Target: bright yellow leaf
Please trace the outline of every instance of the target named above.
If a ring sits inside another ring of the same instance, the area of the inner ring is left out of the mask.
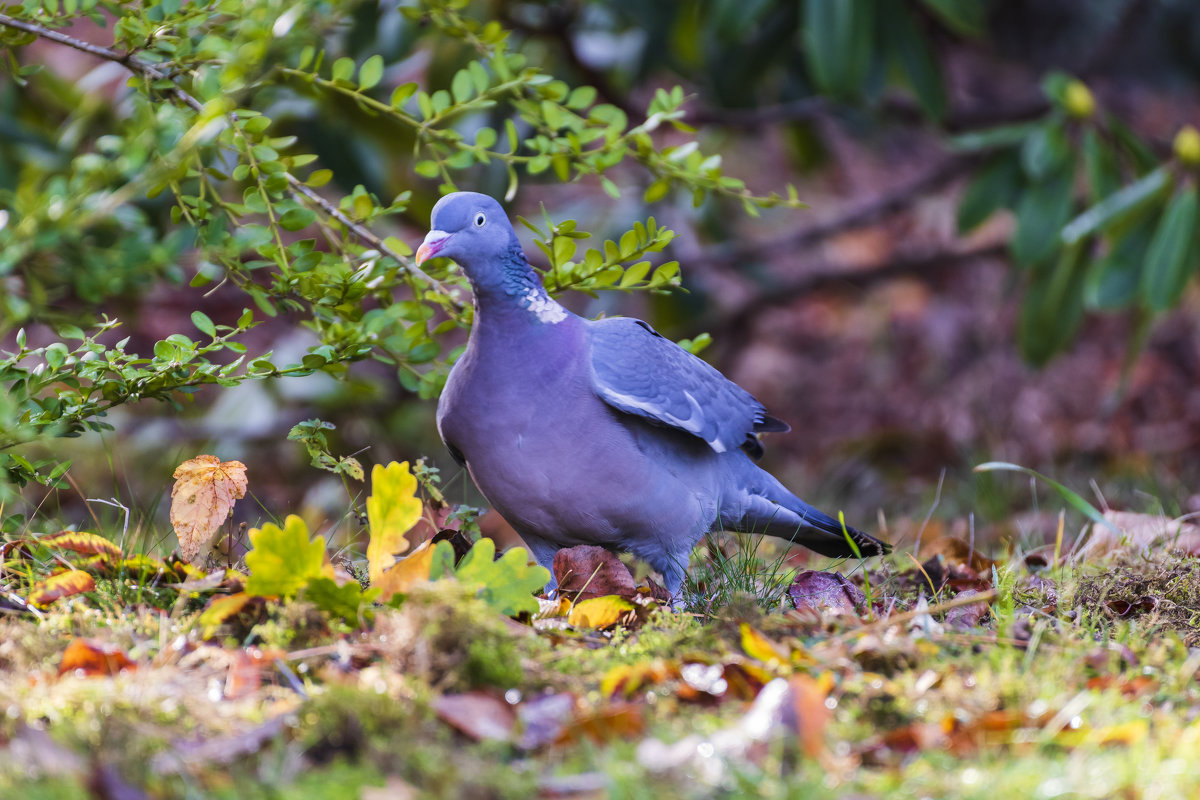
[[[266,597],[287,597],[295,594],[313,577],[322,575],[326,543],[321,535],[311,539],[306,524],[297,515],[288,515],[283,528],[273,524],[267,524],[261,529],[250,529],[249,536],[252,549],[244,558],[250,575],[244,588],[247,594]]]
[[[617,595],[609,595],[601,597],[584,600],[575,604],[568,615],[568,623],[574,627],[591,628],[604,628],[617,624],[627,613],[636,607],[633,603]]]
[[[421,501],[416,497],[417,483],[409,468],[408,462],[399,463],[393,462],[384,467],[376,464],[371,473],[372,494],[366,501],[370,538],[367,550],[369,576],[372,585],[377,585],[386,570],[394,564],[396,555],[404,551],[409,545],[405,535],[420,518],[422,511]]]
[[[760,632],[747,623],[742,623],[740,627],[742,649],[749,657],[770,665],[785,665],[790,661],[789,652],[773,642]]]

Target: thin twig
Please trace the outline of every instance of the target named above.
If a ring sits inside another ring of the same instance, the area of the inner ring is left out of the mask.
[[[136,74],[155,80],[170,80],[174,86],[165,93],[198,113],[203,110],[204,104],[175,83],[175,77],[164,70],[161,66],[130,53],[96,45],[35,23],[0,14],[0,26],[21,30],[39,37],[121,65]],[[297,199],[302,198],[319,207],[323,212],[343,225],[361,241],[396,261],[409,274],[425,282],[435,290],[448,297],[456,310],[462,311],[462,304],[454,298],[447,287],[385,245],[382,239],[365,227],[355,222],[289,172],[286,175],[290,193]],[[229,114],[230,120],[236,120],[236,115]]]

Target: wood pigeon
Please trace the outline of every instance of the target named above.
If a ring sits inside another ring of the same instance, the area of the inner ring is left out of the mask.
[[[538,562],[553,573],[553,558],[558,549],[586,544],[633,553],[661,573],[672,598],[679,600],[690,551],[708,531],[722,530],[772,535],[836,558],[855,555],[845,536],[852,536],[863,556],[889,552],[891,546],[806,504],[752,461],[763,453],[758,433],[788,431],[789,426],[768,414],[761,403],[714,368],[659,334],[644,321],[622,317],[589,320],[572,313],[549,296],[527,259],[501,205],[488,195],[461,191],[442,197],[432,210],[432,228],[415,254],[417,264],[436,256],[452,259],[465,271],[474,292],[475,320],[466,349],[452,368],[437,409],[438,432],[455,459],[467,469],[487,501],[519,532]]]

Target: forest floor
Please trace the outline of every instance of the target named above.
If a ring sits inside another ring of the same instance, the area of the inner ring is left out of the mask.
[[[4,591],[0,607],[0,796],[26,798],[469,798],[914,797],[1193,797],[1200,783],[1199,582],[1196,529],[1147,515],[1109,515],[1079,547],[1060,531],[1053,545],[990,559],[959,538],[927,538],[917,558],[911,549],[862,563],[820,561],[821,570],[790,568],[772,544],[722,538],[696,550],[687,605],[675,611],[653,598],[652,585],[634,587],[621,562],[584,552],[576,565],[593,564],[577,603],[541,601],[539,613],[510,618],[468,582],[446,579],[415,585],[386,606],[366,604],[341,617],[307,596],[251,602],[226,615],[204,615],[239,579],[235,572],[184,570],[177,561],[105,553],[88,537],[4,544]],[[91,587],[55,588],[50,574],[91,576]]]

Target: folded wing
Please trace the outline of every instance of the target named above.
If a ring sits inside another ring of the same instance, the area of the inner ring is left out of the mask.
[[[768,414],[761,403],[710,365],[663,337],[642,321],[630,318],[616,317],[596,321],[590,324],[592,380],[595,393],[615,409],[697,436],[718,453],[740,448],[758,459],[764,451],[756,433],[788,431],[790,426]]]

